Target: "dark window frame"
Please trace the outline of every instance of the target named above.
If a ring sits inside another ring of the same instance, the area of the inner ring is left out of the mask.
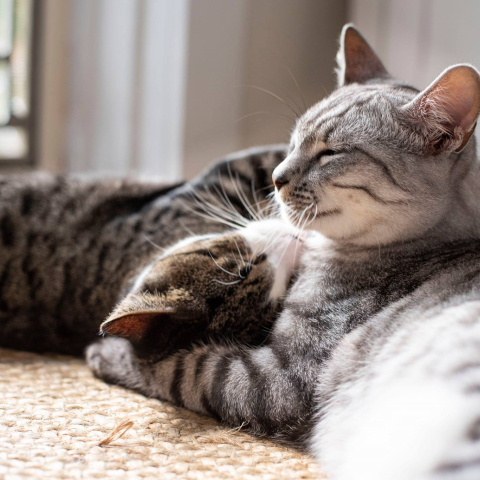
[[[22,158],[16,158],[0,157],[0,169],[7,167],[26,167],[33,168],[37,166],[38,160],[37,156],[38,148],[38,136],[37,132],[38,128],[39,86],[40,77],[39,73],[41,52],[41,13],[43,0],[32,0],[32,21],[31,25],[32,31],[30,37],[30,71],[29,69],[30,106],[28,115],[24,118],[15,117],[13,113],[7,123],[0,128],[10,126],[17,127],[21,127],[26,130],[28,138],[28,148],[27,155]],[[0,57],[0,59],[9,61],[11,54],[4,57]]]

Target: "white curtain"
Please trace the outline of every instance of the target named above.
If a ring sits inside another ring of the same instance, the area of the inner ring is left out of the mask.
[[[96,175],[154,175],[168,181],[178,180],[182,175],[183,115],[184,110],[189,0],[73,0],[70,102],[67,149],[67,171],[74,173],[87,172]]]

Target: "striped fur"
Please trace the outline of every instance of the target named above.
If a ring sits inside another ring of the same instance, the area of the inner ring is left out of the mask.
[[[268,219],[261,222],[253,222],[235,232],[194,236],[181,241],[153,260],[137,278],[131,290],[120,302],[101,327],[101,333],[129,339],[137,355],[151,362],[165,358],[183,348],[214,339],[253,345],[260,345],[266,337],[276,317],[289,284],[296,269],[298,258],[303,248],[303,240],[297,236],[294,228],[280,220]]]
[[[475,69],[464,65],[447,70],[424,93],[391,78],[366,42],[351,26],[343,31],[339,79],[340,87],[328,98],[308,110],[295,126],[287,159],[273,172],[284,219],[313,229],[304,243],[298,274],[285,299],[283,309],[264,345],[252,347],[211,343],[180,352],[156,363],[138,359],[127,341],[110,337],[88,348],[87,360],[96,374],[104,379],[215,417],[228,424],[311,449],[333,480],[375,479],[480,479],[480,344],[480,238],[479,169],[474,138],[469,139],[480,110],[480,79]]]
[[[305,113],[296,124],[287,157],[278,167],[284,151],[250,155],[220,164],[192,185],[201,203],[191,198],[191,185],[167,192],[156,186],[98,186],[57,179],[4,179],[0,193],[1,276],[0,281],[0,338],[3,346],[79,353],[117,299],[150,281],[148,267],[156,257],[155,244],[168,247],[186,236],[181,221],[195,234],[221,232],[227,227],[190,211],[207,206],[212,195],[223,195],[217,172],[225,174],[228,200],[238,203],[243,217],[251,216],[244,199],[253,200],[251,181],[268,192],[268,169],[275,167],[276,195],[285,219],[301,228],[313,228],[304,241],[298,270],[267,340],[258,346],[212,342],[176,352],[166,358],[141,358],[130,342],[121,338],[105,338],[87,349],[87,361],[98,377],[215,417],[227,424],[311,449],[334,480],[374,479],[479,479],[480,401],[479,351],[480,236],[478,192],[480,179],[474,138],[469,139],[480,110],[480,81],[474,68],[460,65],[448,70],[423,92],[392,79],[361,36],[349,26],[343,32],[338,90]]]
[[[237,209],[239,217],[251,218],[251,212],[245,208],[245,203],[262,206],[267,194],[271,191],[271,172],[284,157],[284,146],[273,146],[239,153],[220,162],[194,181],[176,188],[155,184],[114,181],[85,181],[39,174],[0,177],[0,346],[42,352],[47,351],[81,355],[86,346],[96,338],[99,326],[120,299],[130,290],[139,273],[159,255],[159,249],[171,246],[179,240],[194,234],[223,232],[239,224],[228,218],[204,214],[206,204],[225,204],[227,197],[230,210]]]

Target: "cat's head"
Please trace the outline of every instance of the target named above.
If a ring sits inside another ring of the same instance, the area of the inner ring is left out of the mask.
[[[292,277],[302,245],[302,240],[295,237],[295,231],[291,226],[279,220],[267,220],[262,222],[253,222],[248,226],[232,233],[192,237],[180,242],[154,260],[137,278],[131,291],[118,305],[101,327],[103,333],[128,338],[136,348],[139,355],[163,357],[176,350],[189,347],[192,343],[207,339],[211,335],[229,338],[239,338],[245,342],[255,342],[263,339],[280,306],[280,302]]]
[[[446,70],[427,88],[421,92],[391,77],[368,44],[354,27],[348,25],[343,29],[338,57],[338,88],[327,98],[310,108],[297,122],[292,134],[288,156],[274,171],[273,178],[284,218],[294,224],[305,224],[332,239],[364,245],[375,245],[420,237],[441,223],[452,204],[452,197],[458,194],[461,182],[475,158],[475,141],[473,133],[480,110],[480,78],[477,70],[468,65],[457,65]]]

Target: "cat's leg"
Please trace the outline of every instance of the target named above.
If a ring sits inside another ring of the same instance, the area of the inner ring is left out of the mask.
[[[208,414],[232,426],[244,426],[257,434],[270,436],[292,442],[301,443],[309,430],[308,426],[312,411],[312,394],[317,364],[307,355],[278,355],[274,345],[251,348],[236,346],[206,345],[177,353],[165,360],[153,364],[136,359],[129,343],[123,339],[107,338],[89,347],[87,351],[87,362],[97,376],[109,382],[130,388],[148,396],[166,400],[200,413]]]

